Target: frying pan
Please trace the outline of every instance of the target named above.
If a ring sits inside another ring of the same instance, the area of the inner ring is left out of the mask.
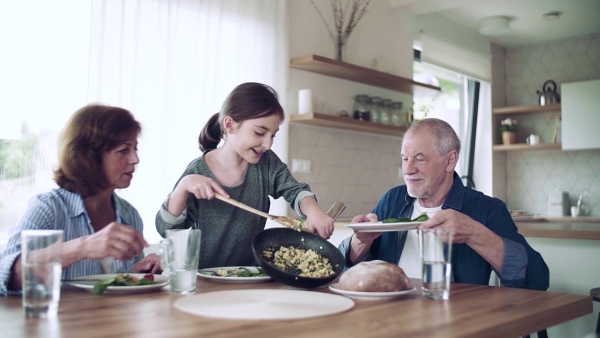
[[[314,288],[328,283],[334,280],[343,271],[345,264],[345,259],[339,250],[332,244],[316,235],[305,232],[300,232],[287,228],[273,228],[264,230],[257,235],[254,239],[252,248],[256,260],[266,273],[274,279],[282,283],[296,287],[303,288]],[[328,259],[335,273],[330,276],[322,278],[308,277],[299,276],[298,274],[287,272],[278,268],[272,264],[272,259],[265,258],[262,254],[265,249],[274,248],[278,249],[282,246],[287,247],[293,246],[305,250],[311,249]]]

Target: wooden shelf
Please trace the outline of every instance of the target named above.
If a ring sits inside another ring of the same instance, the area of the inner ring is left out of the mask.
[[[439,87],[417,82],[413,80],[391,74],[335,60],[312,54],[290,59],[290,67],[320,74],[334,77],[393,90],[410,94],[434,95],[442,89]]]
[[[386,125],[378,123],[357,120],[350,118],[340,117],[313,112],[313,113],[300,114],[292,115],[290,121],[292,123],[296,123],[333,128],[351,130],[382,135],[397,136],[403,136],[407,128],[402,127]]]
[[[519,144],[501,145],[493,145],[493,151],[516,151],[531,150],[554,149],[562,149],[562,143],[543,143],[535,145],[532,145],[524,143]]]
[[[533,113],[548,112],[557,111],[561,112],[561,103],[556,103],[558,104],[553,104],[542,106],[537,105],[521,106],[505,107],[493,108],[492,111],[493,114],[514,114]]]
[[[600,240],[600,224],[596,223],[587,223],[571,221],[572,222],[561,222],[559,223],[549,222],[543,221],[531,221],[527,222],[521,221],[515,221],[520,233],[526,237],[550,238],[563,239],[573,239],[596,240]]]

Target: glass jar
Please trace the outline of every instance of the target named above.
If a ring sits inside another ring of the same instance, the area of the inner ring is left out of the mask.
[[[366,121],[370,121],[370,101],[368,95],[361,94],[355,96],[355,100],[353,110],[353,115],[354,119]]]
[[[392,101],[389,99],[383,99],[381,102],[381,109],[379,117],[379,122],[383,124],[390,125],[391,123],[390,110],[389,105]]]
[[[380,122],[380,113],[382,109],[381,102],[381,98],[376,96],[374,96],[370,98],[371,109],[370,112],[370,118],[371,122]]]
[[[406,125],[406,120],[405,116],[402,112],[403,103],[399,101],[396,101],[391,103],[391,115],[392,125],[397,126],[402,126]]]

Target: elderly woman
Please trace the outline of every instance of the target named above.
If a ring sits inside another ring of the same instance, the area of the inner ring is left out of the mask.
[[[5,250],[0,256],[0,295],[19,294],[22,288],[21,251],[20,231],[35,229],[58,229],[64,231],[64,242],[62,246],[62,277],[68,279],[86,275],[109,273],[160,273],[160,259],[154,253],[144,258],[143,249],[148,246],[142,235],[143,223],[136,209],[115,193],[115,189],[127,188],[130,184],[139,159],[137,153],[137,140],[142,128],[127,109],[95,104],[83,107],[72,116],[61,136],[59,146],[59,164],[53,179],[60,187],[35,196],[30,203],[27,210],[19,222],[11,231],[11,236]]]

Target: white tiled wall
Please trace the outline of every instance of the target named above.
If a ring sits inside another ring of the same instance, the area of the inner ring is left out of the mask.
[[[589,200],[592,216],[600,216],[600,150],[573,151],[547,150],[507,152],[505,161],[494,160],[494,176],[505,171],[507,192],[506,202],[510,209],[523,209],[535,214],[546,214],[546,198],[550,190],[558,188],[569,193],[573,204],[576,200],[578,189],[586,189],[592,193]],[[561,83],[589,80],[600,78],[600,33],[596,34],[559,40],[541,44],[523,46],[506,49],[506,106],[539,104],[536,90],[541,89],[544,82],[550,78],[557,83],[559,94]],[[519,142],[523,142],[526,136],[532,133],[540,134],[542,142],[550,142],[556,113],[544,113],[519,117]]]
[[[289,163],[294,159],[311,160],[312,164],[311,173],[292,173],[297,180],[310,184],[312,190],[317,196],[320,208],[325,211],[337,200],[344,203],[348,206],[339,219],[348,219],[356,215],[371,212],[383,194],[389,189],[402,183],[398,176],[398,169],[401,165],[400,152],[402,139],[399,137],[385,136],[328,128],[291,124],[289,139]]]

